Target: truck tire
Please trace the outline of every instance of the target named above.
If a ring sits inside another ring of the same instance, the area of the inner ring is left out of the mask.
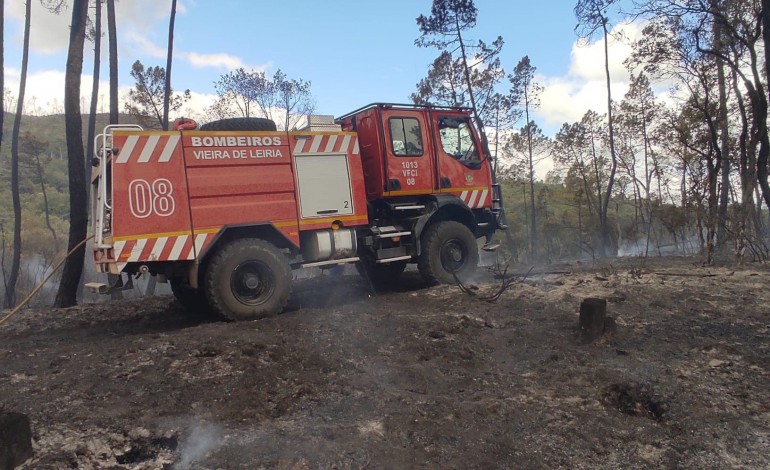
[[[451,221],[442,221],[429,226],[423,233],[421,239],[421,254],[418,260],[418,269],[425,281],[430,285],[455,283],[455,273],[461,281],[467,280],[474,273],[478,263],[479,256],[476,240],[469,228],[459,222]]]
[[[375,262],[373,258],[369,256],[363,256],[355,266],[360,275],[369,281],[374,287],[394,284],[400,277],[408,264],[405,260],[388,263],[379,264]]]
[[[169,279],[170,288],[174,296],[179,303],[188,312],[197,315],[208,313],[210,310],[205,294],[201,290],[192,288],[187,285],[183,278],[178,277],[174,277]]]
[[[274,245],[259,239],[240,239],[231,242],[215,253],[208,265],[205,276],[205,288],[208,301],[214,311],[227,319],[235,321],[258,319],[267,316],[280,313],[288,301],[291,292],[292,282],[291,270],[283,254]]]
[[[207,123],[200,126],[198,130],[207,131],[276,131],[277,129],[275,122],[269,119],[248,117],[241,117],[237,118],[231,118],[218,120]]]

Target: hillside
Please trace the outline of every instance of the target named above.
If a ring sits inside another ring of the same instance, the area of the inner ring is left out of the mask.
[[[66,159],[66,138],[64,114],[55,114],[51,115],[39,116],[23,115],[20,135],[29,132],[42,141],[48,143],[48,153],[57,158]],[[10,142],[15,114],[7,112],[4,120],[2,154],[4,160],[10,153]],[[97,135],[109,122],[109,115],[105,113],[97,114],[96,125]],[[83,130],[83,141],[85,146],[87,133],[88,115],[84,114],[82,118]],[[122,113],[119,118],[121,123],[135,123],[136,119],[132,116]]]

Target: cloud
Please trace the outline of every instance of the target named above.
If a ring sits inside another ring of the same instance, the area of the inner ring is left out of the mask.
[[[559,126],[566,122],[578,122],[589,109],[601,114],[606,113],[607,105],[607,98],[606,79],[581,82],[569,77],[556,77],[543,80],[544,90],[540,96],[541,106],[535,113],[544,119],[544,126]],[[611,84],[612,95],[614,101],[619,101],[628,90],[628,79],[622,80],[613,80]]]
[[[571,76],[582,78],[588,81],[605,79],[605,68],[604,37],[598,37],[594,42],[582,45],[582,41],[577,41],[572,45],[571,60],[569,72]],[[617,24],[612,30],[608,42],[610,76],[621,76],[628,75],[628,71],[622,62],[631,55],[633,42],[641,38],[642,30],[646,23],[640,22]]]
[[[588,110],[593,110],[601,114],[606,113],[607,103],[607,88],[605,70],[604,41],[602,36],[587,45],[577,41],[572,45],[571,62],[567,73],[562,76],[538,76],[538,82],[545,87],[540,97],[541,106],[535,113],[543,122],[544,128],[557,129],[563,122],[578,122]],[[644,23],[640,22],[618,24],[613,28],[608,43],[608,50],[612,97],[614,101],[620,101],[628,90],[629,82],[629,73],[623,63],[632,52],[631,44],[641,36]]]
[[[25,103],[24,114],[35,115],[58,114],[63,112],[63,96],[65,73],[57,70],[46,70],[28,74],[25,96]],[[200,123],[205,122],[209,119],[205,111],[218,99],[215,94],[199,93],[192,91],[190,97],[174,117],[184,116],[196,119]],[[12,103],[6,103],[7,107],[15,107],[11,111],[15,112],[15,108],[20,76],[20,70],[13,68],[6,68],[6,86],[12,93]],[[83,74],[81,78],[81,113],[88,113],[90,108],[91,92],[93,82],[91,76]],[[100,79],[97,112],[102,113],[109,112],[109,82]],[[119,108],[122,113],[131,87],[122,85],[119,89]]]
[[[254,66],[248,65],[242,58],[226,53],[211,53],[189,52],[174,50],[174,58],[177,60],[181,59],[185,60],[196,69],[211,68],[217,68],[227,70],[231,70],[239,68],[260,70],[262,71],[268,68],[270,64]],[[166,59],[167,51],[165,46],[162,47],[157,45],[139,31],[129,31],[124,34],[124,39],[126,44],[134,49],[133,55],[138,55],[155,59]]]
[[[32,0],[31,27],[30,47],[33,52],[40,54],[54,54],[66,52],[69,39],[71,16],[71,8],[66,8],[58,15],[50,12],[42,6],[39,1]],[[167,20],[170,12],[170,2],[153,0],[131,0],[115,2],[118,35],[121,42],[125,37],[140,34],[147,34],[159,20]],[[9,30],[12,35],[8,39],[15,42],[21,48],[25,10],[24,2],[6,2],[6,20],[13,24],[14,28]],[[106,31],[106,8],[103,1],[102,17]],[[186,5],[189,1],[177,9],[182,13],[187,11]]]
[[[131,46],[135,48],[143,57],[149,57],[157,59],[165,59],[166,57],[167,49],[156,45],[140,32],[138,31],[127,31],[124,35],[123,39]]]
[[[67,8],[58,15],[52,13],[43,7],[40,2],[32,0],[31,19],[30,50],[42,54],[55,54],[66,50],[69,39],[69,25],[71,17],[71,13]],[[12,35],[8,38],[21,49],[23,38],[23,32],[25,12],[25,2],[6,2],[6,21],[16,26],[9,30]]]
[[[178,116],[188,117],[196,120],[200,124],[210,120],[206,110],[213,105],[217,98],[216,94],[204,94],[191,91],[190,97],[179,111]]]
[[[25,103],[24,114],[38,115],[63,113],[63,94],[65,79],[65,72],[56,70],[45,70],[28,73],[25,94]],[[91,93],[93,82],[92,76],[84,74],[81,77],[81,113],[87,113],[90,108]],[[6,68],[6,88],[11,91],[14,106],[19,87],[20,70],[12,68]],[[109,86],[108,81],[100,80],[97,113],[108,112],[109,100],[108,92]],[[130,87],[119,87],[119,94],[121,102],[120,107],[122,112],[122,102],[128,94]]]
[[[159,1],[157,0],[132,0],[128,1],[115,1],[116,17],[118,24],[118,34],[121,34],[121,30],[149,31],[159,21],[168,22],[171,4],[170,0]],[[182,9],[186,12],[186,8],[183,5]],[[179,10],[179,3],[177,9]]]
[[[240,68],[247,68],[247,67],[243,60],[238,57],[224,53],[202,54],[204,53],[189,52],[191,53],[184,53],[183,56],[194,68],[205,68],[209,67],[218,68],[223,68],[229,70]]]
[[[182,15],[188,13],[188,2],[191,6],[195,6],[195,1],[193,0],[188,1],[190,2],[178,1],[177,6],[177,13]]]

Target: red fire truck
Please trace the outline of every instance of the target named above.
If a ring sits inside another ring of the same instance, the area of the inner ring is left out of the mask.
[[[197,128],[185,123],[168,132],[145,131],[137,126],[108,126],[100,137],[93,173],[94,258],[98,271],[118,275],[113,285],[89,283],[89,287],[102,293],[131,287],[132,276],[147,272],[169,282],[175,296],[190,309],[204,306],[231,320],[247,320],[282,311],[291,293],[292,269],[311,267],[327,268],[354,262],[373,285],[397,278],[409,263],[415,263],[428,284],[452,283],[473,273],[479,259],[477,239],[485,237],[485,248],[494,248],[491,238],[496,229],[503,228],[499,187],[495,184],[490,160],[472,123],[470,109],[377,103],[327,122],[312,115],[305,130],[279,133],[272,121],[252,117],[215,121]]]

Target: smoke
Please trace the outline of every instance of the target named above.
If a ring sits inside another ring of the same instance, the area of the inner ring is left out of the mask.
[[[620,244],[617,255],[619,257],[642,257],[646,255],[651,257],[660,256],[693,255],[699,253],[699,244],[697,240],[694,236],[689,236],[682,240],[677,240],[678,243],[668,240],[660,244],[650,242],[648,247],[647,241],[644,238],[633,241],[626,241]]]
[[[179,448],[180,457],[178,463],[173,467],[177,470],[184,470],[190,468],[192,464],[206,456],[214,450],[221,446],[224,436],[220,427],[214,424],[201,423],[193,426],[186,438],[181,441]]]

